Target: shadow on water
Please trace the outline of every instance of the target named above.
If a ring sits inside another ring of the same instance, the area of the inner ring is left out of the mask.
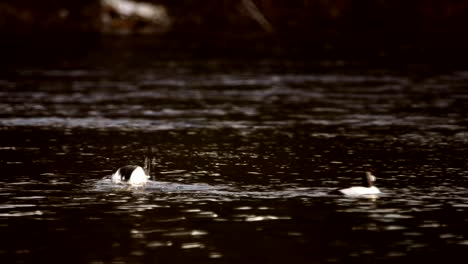
[[[243,262],[294,263],[350,262],[359,261],[383,263],[456,260],[468,247],[466,194],[468,183],[466,161],[467,142],[465,104],[467,71],[457,71],[418,77],[387,69],[357,70],[348,66],[309,68],[303,64],[262,62],[244,67],[223,61],[195,62],[167,62],[136,69],[18,69],[0,78],[0,163],[2,174],[0,180],[0,258],[11,262],[88,263],[180,262],[203,263],[212,262],[235,263]],[[129,190],[102,180],[124,164],[142,164],[148,146],[154,150],[155,180],[143,188]],[[337,187],[357,184],[365,163],[374,166],[378,187],[384,192],[376,199],[339,197],[326,194]]]

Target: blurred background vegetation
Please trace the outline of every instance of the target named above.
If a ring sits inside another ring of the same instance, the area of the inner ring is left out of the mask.
[[[27,32],[68,30],[86,32],[103,32],[106,26],[105,14],[109,9],[109,5],[126,5],[146,3],[165,9],[171,22],[170,32],[181,32],[240,33],[257,34],[266,33],[310,34],[314,32],[326,32],[336,34],[352,31],[366,32],[379,31],[393,32],[397,31],[412,32],[416,31],[435,32],[453,31],[463,29],[468,21],[468,1],[464,0],[346,0],[201,0],[156,0],[142,1],[120,0],[44,0],[40,1],[30,0],[4,0],[0,5],[0,28],[2,32]],[[143,26],[144,22],[131,28],[131,33],[146,33],[137,26]],[[136,19],[134,14],[124,14],[127,20]],[[261,15],[265,21],[256,16]],[[122,23],[122,27],[129,26]]]
[[[435,50],[448,49],[464,52],[467,42],[466,26],[468,22],[468,0],[287,0],[152,0],[144,1],[122,0],[5,0],[0,3],[0,32],[3,36],[4,42],[12,46],[25,45],[24,42],[54,42],[68,40],[72,42],[79,40],[85,43],[92,39],[108,36],[131,38],[144,36],[153,40],[170,39],[184,40],[185,45],[196,43],[217,43],[222,46],[248,46],[253,42],[243,42],[238,40],[255,40],[255,51],[274,45],[275,47],[292,46],[307,50],[311,47],[319,47],[323,50],[339,48],[344,49],[372,49],[382,54],[382,50],[416,48],[420,50],[428,48]]]

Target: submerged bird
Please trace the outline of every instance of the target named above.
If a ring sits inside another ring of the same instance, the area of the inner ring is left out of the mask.
[[[150,176],[146,175],[145,171],[141,166],[133,165],[127,165],[120,168],[113,174],[111,179],[113,183],[126,183],[132,185],[140,185],[144,184],[148,181],[149,177]]]
[[[124,183],[132,185],[142,185],[148,182],[150,178],[150,172],[151,162],[148,157],[145,157],[145,169],[137,165],[126,165],[120,168],[112,175],[111,179],[113,183]]]
[[[362,186],[356,186],[347,188],[343,188],[337,189],[331,192],[330,194],[344,195],[349,196],[371,195],[373,195],[381,193],[379,189],[373,185],[376,180],[376,178],[371,172],[367,171],[366,171],[365,175],[363,175],[362,180]]]

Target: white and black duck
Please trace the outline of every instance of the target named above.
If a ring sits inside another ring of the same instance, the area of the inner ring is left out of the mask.
[[[329,193],[332,194],[337,195],[354,196],[371,195],[375,195],[381,193],[379,189],[375,186],[374,185],[376,178],[370,171],[366,171],[362,178],[362,185],[360,186],[356,186],[345,188],[339,188]]]
[[[144,168],[140,166],[136,165],[126,165],[118,169],[111,177],[112,183],[122,184],[126,184],[138,186],[139,185],[143,185],[150,180],[150,174],[151,160],[147,157],[145,157],[145,163]]]

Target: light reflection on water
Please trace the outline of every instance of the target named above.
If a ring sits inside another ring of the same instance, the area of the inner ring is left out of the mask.
[[[129,71],[122,75],[111,70],[20,70],[0,81],[0,136],[0,157],[2,172],[0,183],[0,231],[3,237],[0,248],[0,258],[17,262],[73,262],[80,263],[127,262],[206,262],[211,260],[232,263],[247,262],[292,263],[365,261],[386,263],[454,259],[466,249],[468,238],[465,226],[468,220],[467,200],[466,125],[465,103],[467,75],[463,71],[418,80],[400,73],[363,74],[354,72],[304,73],[280,73],[267,69],[199,73],[184,64],[176,77],[168,69],[160,68]],[[142,188],[129,188],[113,185],[103,178],[123,164],[141,164],[148,146],[154,150],[156,180]],[[328,192],[342,185],[354,185],[364,164],[374,165],[382,194],[373,198],[353,198],[330,196]]]

